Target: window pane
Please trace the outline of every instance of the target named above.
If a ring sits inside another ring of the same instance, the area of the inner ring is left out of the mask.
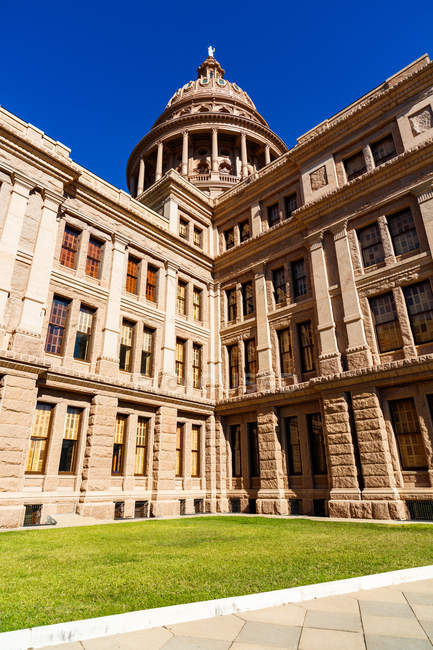
[[[297,208],[297,197],[296,193],[284,198],[285,206],[285,217],[286,219],[291,217],[293,210],[294,212]]]
[[[256,380],[256,350],[255,339],[251,339],[244,342],[245,350],[245,381],[247,385],[251,385],[255,384]]]
[[[293,373],[292,353],[291,344],[291,339],[289,327],[288,328],[278,331],[280,353],[281,375],[283,376],[292,375]]]
[[[195,289],[194,288],[193,295],[193,315],[194,319],[200,321],[201,319],[201,290]]]
[[[417,344],[429,342],[433,340],[433,295],[429,280],[406,287],[403,289],[415,342]]]
[[[248,220],[247,221],[241,222],[239,225],[240,237],[240,241],[243,242],[247,240],[251,237],[250,226],[250,224]]]
[[[377,165],[382,163],[392,158],[396,155],[395,147],[392,135],[390,134],[375,143],[371,145],[371,148],[375,164]]]
[[[419,428],[419,424],[414,402],[412,398],[390,401],[390,407],[391,415],[394,431],[396,435],[402,465],[402,469],[423,469],[427,467],[426,457],[423,442]]]
[[[75,460],[76,440],[63,439],[59,464],[59,473],[68,473],[72,472]]]
[[[380,235],[378,224],[375,223],[358,231],[358,236],[361,248],[364,267],[367,267],[374,264],[382,262],[384,259],[384,252]]]
[[[102,251],[103,243],[91,237],[89,240],[88,251],[86,263],[86,274],[92,277],[97,278],[99,277],[101,258],[102,258]]]
[[[395,214],[387,217],[387,221],[393,244],[395,254],[399,255],[419,249],[419,243],[415,226],[410,208]]]
[[[186,303],[185,299],[186,295],[186,284],[182,282],[178,281],[177,298],[177,312],[181,315],[185,315],[186,311]]]
[[[176,344],[176,369],[177,383],[180,385],[184,385],[185,375],[184,359],[185,353],[185,341],[177,339]]]
[[[202,247],[202,230],[198,229],[199,228],[194,228],[194,244],[199,247]]]
[[[234,241],[234,229],[232,228],[224,232],[225,241],[227,250],[233,247],[235,242]]]
[[[308,372],[314,370],[314,351],[313,336],[311,322],[307,321],[298,325],[298,332],[300,345],[302,372]]]
[[[50,433],[53,405],[47,403],[37,402],[32,428],[29,453],[28,454],[26,466],[26,472],[31,472],[42,473],[44,469],[45,457],[47,441]]]
[[[69,302],[70,301],[54,296],[51,309],[45,348],[46,352],[56,354],[60,354],[62,350],[63,339],[64,335],[64,330],[66,323],[67,313]]]
[[[178,424],[176,430],[176,476],[180,478],[183,474],[183,455],[184,433],[184,424]]]
[[[298,475],[302,474],[302,468],[299,433],[298,422],[298,418],[294,415],[293,417],[285,418],[286,444],[287,456],[287,471],[289,475]]]
[[[232,462],[232,476],[237,477],[241,476],[241,452],[240,429],[240,425],[231,425],[230,428],[230,442]]]
[[[307,292],[306,272],[304,258],[291,263],[293,264],[291,265],[292,271],[294,290],[294,296],[299,297],[306,294]]]
[[[326,455],[323,432],[321,417],[321,413],[317,413],[313,414],[309,414],[307,418],[309,435],[313,469],[313,474],[327,474],[327,470]]]
[[[149,420],[144,417],[139,417],[137,422],[136,445],[134,473],[136,475],[145,475],[146,473],[147,450],[148,440],[148,434]]]
[[[280,221],[279,208],[279,207],[278,203],[277,203],[270,206],[268,208],[268,222],[270,227],[271,227]]]
[[[201,427],[198,425],[192,425],[191,436],[191,477],[198,477],[200,474],[200,443]]]
[[[242,285],[242,293],[243,313],[244,317],[254,313],[254,308],[253,287],[252,282],[248,281]]]
[[[362,151],[361,151],[344,160],[344,166],[346,171],[347,179],[351,180],[364,173],[366,170],[364,155]]]
[[[250,477],[255,477],[259,476],[259,470],[260,464],[259,455],[258,436],[257,423],[247,423],[248,446],[249,473]]]
[[[285,279],[284,266],[273,271],[273,277],[274,299],[276,304],[284,302],[286,298],[286,284]]]
[[[394,299],[392,293],[387,293],[377,297],[370,298],[370,304],[374,319],[378,344],[380,352],[385,352],[402,348],[403,346],[401,335],[400,327],[397,316]]]
[[[126,283],[126,290],[130,293],[137,294],[138,290],[138,274],[139,260],[130,256],[128,258],[127,272]]]
[[[67,225],[65,227],[60,255],[60,263],[65,266],[69,268],[75,268],[76,255],[78,248],[78,243],[80,232]]]
[[[157,269],[149,265],[147,271],[146,294],[146,299],[153,302],[156,302],[156,287]]]
[[[232,346],[228,346],[229,370],[229,384],[230,388],[237,388],[239,385],[239,380],[238,357],[238,348],[237,344]]]
[[[202,361],[202,346],[195,344],[193,346],[193,387],[198,389],[201,388],[201,383]]]
[[[227,300],[228,308],[228,321],[232,321],[236,320],[237,316],[237,306],[236,289],[231,289],[226,291]]]

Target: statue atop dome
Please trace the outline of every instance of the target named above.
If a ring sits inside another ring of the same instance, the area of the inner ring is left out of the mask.
[[[215,52],[215,48],[210,45],[208,48],[208,56],[213,58],[214,52]]]

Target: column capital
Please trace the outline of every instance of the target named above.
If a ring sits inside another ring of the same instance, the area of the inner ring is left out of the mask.
[[[176,274],[177,274],[178,270],[179,270],[179,266],[175,263],[169,260],[167,260],[164,265],[167,273]]]
[[[252,267],[254,268],[253,269],[254,277],[255,279],[265,275],[266,264],[265,262],[261,262]]]
[[[22,196],[27,199],[30,193],[30,192],[35,186],[34,182],[18,172],[13,172],[11,176],[13,185],[12,190],[13,192]]]
[[[323,231],[318,231],[307,235],[305,238],[306,243],[309,247],[310,251],[313,251],[319,249],[323,247]]]
[[[113,249],[115,249],[121,252],[124,252],[127,247],[129,243],[129,239],[117,233],[113,233],[112,237]]]
[[[338,241],[338,240],[346,238],[348,234],[347,229],[347,225],[348,221],[346,220],[344,221],[339,223],[334,226],[330,229],[334,237],[334,241]]]
[[[59,193],[46,188],[41,188],[41,195],[43,199],[44,206],[53,210],[57,210],[65,200],[65,197]]]

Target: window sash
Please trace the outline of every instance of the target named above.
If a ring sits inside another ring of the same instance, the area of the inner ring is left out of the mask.
[[[407,399],[394,400],[389,402],[392,422],[398,445],[402,469],[404,470],[427,469],[427,463],[425,450],[419,426],[419,422],[413,398],[405,398]]]
[[[200,449],[201,427],[198,425],[192,425],[191,434],[191,477],[199,477],[200,473]]]
[[[376,165],[380,164],[392,158],[396,155],[396,151],[394,141],[391,134],[387,136],[372,144],[371,147],[372,152],[374,161]]]
[[[297,197],[296,193],[293,194],[288,196],[284,198],[285,210],[285,218],[287,219],[291,217],[293,210],[294,212],[297,208]]]
[[[260,459],[258,439],[258,432],[257,423],[247,423],[248,443],[249,477],[258,477],[260,474]]]
[[[388,216],[387,219],[388,228],[392,239],[395,255],[400,255],[419,249],[419,242],[415,225],[412,214],[410,209],[406,209],[396,214]]]
[[[403,346],[402,338],[394,300],[392,293],[388,293],[370,298],[370,305],[372,312],[375,325],[377,339],[380,353],[386,352],[402,348]]]
[[[133,294],[137,294],[138,288],[138,276],[139,260],[130,256],[129,255],[127,266],[126,287],[126,291]]]
[[[180,219],[179,224],[179,236],[185,239],[187,239],[188,235],[188,222],[182,219]]]
[[[255,384],[256,380],[256,372],[257,368],[255,339],[251,339],[245,342],[245,380],[247,385],[251,385]]]
[[[136,444],[135,456],[134,473],[136,475],[145,475],[146,473],[147,456],[148,438],[149,422],[148,418],[139,416],[137,421]]]
[[[273,276],[274,298],[276,304],[278,304],[285,301],[286,295],[286,285],[284,268],[283,267],[273,271],[272,276]]]
[[[292,274],[294,289],[294,296],[299,297],[307,293],[307,287],[306,276],[305,263],[304,259],[292,262],[291,269],[292,267]]]
[[[323,431],[322,422],[320,413],[314,413],[307,416],[308,427],[312,460],[313,474],[318,475],[323,474],[327,474],[327,465],[325,445]]]
[[[280,355],[281,375],[293,375],[292,353],[291,340],[290,328],[285,328],[287,329],[279,330],[278,333]]]
[[[182,282],[178,282],[177,295],[177,312],[182,315],[185,315],[186,311],[186,302],[185,298],[186,294],[186,284]]]
[[[202,347],[194,344],[193,347],[193,387],[198,389],[201,388],[201,378],[202,356]]]
[[[252,282],[248,281],[242,285],[243,315],[247,316],[254,313],[254,306],[253,289]]]
[[[231,289],[226,292],[227,297],[228,309],[228,321],[232,321],[236,320],[237,314],[237,298],[235,289]]]
[[[241,477],[241,448],[240,429],[240,425],[230,425],[230,442],[232,466],[232,477]]]
[[[271,227],[277,224],[280,220],[279,210],[279,206],[278,203],[277,203],[268,207],[268,221],[269,227]]]
[[[59,263],[69,268],[75,268],[76,254],[78,250],[78,241],[80,232],[74,229],[69,226],[66,226],[64,231],[61,250]]]
[[[226,247],[227,250],[233,247],[235,243],[234,238],[234,230],[233,228],[228,230],[224,232]]]
[[[62,442],[61,452],[59,462],[59,474],[64,474],[73,473],[75,467],[75,463],[77,447],[77,442],[78,441],[64,438]]]
[[[194,235],[193,240],[195,245],[199,247],[202,247],[202,230],[198,229],[199,228],[194,228]]]
[[[127,417],[126,415],[117,415],[116,418],[114,437],[114,442],[118,444],[122,444],[124,443],[126,427]]]
[[[240,241],[243,242],[247,240],[251,237],[250,224],[248,220],[243,222],[239,223]]]
[[[54,354],[61,354],[63,344],[64,332],[66,323],[69,301],[58,297],[54,296],[52,304],[46,338],[45,351]]]
[[[302,372],[308,372],[314,370],[314,345],[312,329],[310,320],[298,325],[298,329],[301,352],[301,358]]]
[[[177,340],[176,343],[176,370],[177,382],[179,385],[183,385],[185,380],[185,342]]]
[[[429,280],[402,288],[403,289],[415,343],[420,344],[429,342],[433,340],[433,294]]]
[[[376,223],[361,229],[358,232],[358,237],[360,244],[364,267],[367,267],[382,262],[384,259],[384,252],[378,224]]]
[[[147,272],[146,289],[146,299],[152,302],[156,302],[156,278],[157,270],[152,267],[148,266]]]
[[[364,155],[362,151],[360,151],[355,154],[351,156],[343,161],[346,173],[347,179],[349,181],[357,177],[362,174],[366,171],[366,167]]]
[[[38,402],[36,406],[32,427],[30,446],[27,458],[26,468],[26,472],[37,473],[43,473],[48,439],[50,434],[52,418],[54,408],[52,404],[42,402]]]
[[[134,324],[128,321],[128,322],[123,321],[121,331],[121,344],[131,347],[132,346],[133,336]]]
[[[287,471],[288,475],[302,475],[302,463],[299,432],[298,419],[296,416],[285,418],[286,445],[287,461]]]
[[[193,316],[195,320],[200,321],[201,321],[201,297],[202,293],[201,290],[195,289],[194,288],[193,295]]]
[[[81,425],[82,413],[82,409],[77,407],[68,406],[67,409],[63,438],[70,440],[77,440],[78,438]]]
[[[184,435],[184,424],[178,424],[176,428],[176,477],[181,477],[183,474],[183,457]]]
[[[90,237],[89,241],[88,248],[86,263],[86,269],[85,271],[87,275],[94,278],[98,278],[99,276],[102,253],[103,242]]]
[[[239,385],[239,363],[238,346],[234,345],[228,347],[229,366],[229,370],[230,388],[237,388]]]
[[[119,360],[119,364],[120,370],[128,372],[130,371],[132,362],[132,348],[133,340],[134,324],[129,322],[122,322],[121,335],[120,347]]]

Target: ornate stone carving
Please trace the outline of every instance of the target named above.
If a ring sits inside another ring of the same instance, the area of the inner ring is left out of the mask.
[[[430,106],[427,106],[411,116],[409,116],[409,120],[411,127],[413,135],[416,136],[432,128],[433,124],[433,118],[431,108]]]
[[[310,173],[310,178],[311,188],[313,192],[324,187],[328,184],[328,181],[326,168],[324,165]]]

